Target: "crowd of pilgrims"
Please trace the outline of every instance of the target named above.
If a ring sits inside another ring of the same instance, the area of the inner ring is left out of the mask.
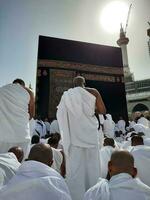
[[[48,155],[53,161],[50,167],[57,171],[61,176],[61,177],[53,171],[53,176],[61,180],[60,182],[56,180],[52,180],[50,192],[50,197],[44,199],[71,199],[65,180],[66,171],[65,168],[65,156],[64,152],[58,123],[56,119],[51,122],[46,117],[43,121],[40,117],[36,117],[38,118],[30,120],[30,132],[32,137],[31,142],[31,149],[28,158],[23,158],[23,150],[19,147],[14,147],[10,148],[8,152],[0,154],[0,185],[5,191],[5,186],[10,185],[12,179],[12,183],[13,182],[17,181],[17,177],[19,173],[19,168],[22,173],[24,173],[24,167],[26,160],[32,160],[30,168],[32,166],[36,172],[36,167],[43,169],[42,163],[46,164],[46,154],[47,149],[51,147],[52,155]],[[133,119],[127,123],[121,116],[115,124],[110,114],[103,115],[99,115],[99,124],[98,126],[99,132],[103,138],[99,145],[99,150],[101,174],[101,178],[109,180],[110,178],[108,172],[108,163],[111,159],[113,153],[122,151],[123,152],[129,152],[128,156],[132,155],[134,158],[135,165],[137,169],[137,177],[146,185],[150,187],[150,177],[149,173],[150,165],[150,116],[148,111],[143,113],[139,112],[134,113]],[[84,200],[89,199],[93,200],[98,199],[95,194],[91,193],[95,190],[92,188],[84,194]],[[39,195],[38,189],[34,188],[35,196],[41,196],[41,200],[46,195],[46,191],[45,187],[50,187],[44,184],[43,189],[43,193]],[[41,166],[35,166],[37,164],[32,161],[41,161]],[[21,195],[25,195],[24,200],[28,195],[25,191],[21,191]],[[57,195],[55,194],[54,190],[55,186],[58,190]],[[20,192],[17,193],[17,188],[16,190],[16,195],[20,195]],[[150,199],[149,189],[147,189],[149,194],[149,198],[144,199]],[[122,163],[124,155],[119,154],[122,156]],[[38,174],[33,178],[38,178]],[[16,176],[16,180],[11,178]],[[29,188],[34,186],[29,184]],[[37,174],[44,173],[39,171]],[[0,199],[3,199],[3,196],[0,196]],[[14,197],[9,199],[15,199]],[[23,165],[22,168],[19,166]],[[47,170],[45,167],[45,171]],[[47,143],[49,146],[48,148]],[[23,174],[25,176],[27,175]]]

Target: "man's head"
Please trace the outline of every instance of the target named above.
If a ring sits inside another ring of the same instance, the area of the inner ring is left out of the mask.
[[[52,150],[49,144],[38,144],[34,145],[31,149],[27,160],[32,160],[40,162],[49,166],[51,166],[53,161],[53,157]]]
[[[31,144],[36,144],[40,142],[40,137],[37,135],[33,135],[31,140]]]
[[[39,114],[36,118],[37,120],[41,120],[41,116]]]
[[[13,84],[17,84],[17,83],[24,87],[25,87],[25,83],[22,79],[18,79],[18,78],[14,80],[13,83]]]
[[[134,159],[133,157],[129,152],[125,151],[114,151],[116,152],[112,153],[111,158],[108,164],[108,169],[110,176],[111,177],[118,174],[123,173],[127,173],[131,175],[133,177],[135,177],[137,173],[137,169],[134,166]]]
[[[48,118],[46,118],[45,117],[44,122],[49,122]]]
[[[104,140],[104,144],[102,145],[106,146],[110,146],[114,148],[115,147],[114,140],[113,138],[105,138]]]
[[[138,132],[138,136],[142,136],[141,137],[146,135],[142,132]]]
[[[140,111],[136,111],[133,116],[134,119],[136,119],[136,118],[141,116],[141,112]]]
[[[123,120],[123,117],[121,116],[119,116],[119,120]]]
[[[78,76],[74,78],[73,81],[74,87],[84,87],[85,83],[85,78],[81,76]]]
[[[48,143],[51,147],[56,148],[57,148],[61,137],[59,133],[53,133],[55,134],[51,134],[50,138],[48,139]]]
[[[23,149],[20,147],[16,146],[11,148],[7,151],[10,152],[14,153],[20,163],[22,162],[24,155]]]
[[[137,136],[137,132],[133,131],[130,136],[130,137]]]
[[[131,139],[131,146],[144,145],[144,142],[142,137],[137,135],[135,137],[134,135]]]
[[[150,120],[150,111],[145,111],[144,113],[144,117],[149,120]]]

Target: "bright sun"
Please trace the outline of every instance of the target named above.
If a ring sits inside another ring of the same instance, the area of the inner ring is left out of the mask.
[[[125,28],[125,26],[128,13],[128,9],[129,9],[127,5],[123,2],[119,1],[114,1],[105,6],[100,16],[100,22],[105,31],[109,32],[110,33],[114,33],[119,32],[120,26],[121,22]]]

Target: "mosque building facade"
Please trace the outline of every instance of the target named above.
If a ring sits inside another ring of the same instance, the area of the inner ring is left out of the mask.
[[[129,39],[126,37],[126,33],[124,31],[122,27],[121,26],[120,33],[120,37],[117,41],[117,43],[121,48],[122,52],[122,56],[124,69],[124,77],[126,93],[127,106],[129,118],[133,113],[137,111],[143,112],[146,111],[150,111],[150,79],[141,80],[137,81],[134,80],[134,76],[133,73],[130,72],[130,69],[128,63],[127,44],[129,43]],[[150,29],[147,30],[147,34],[149,37],[149,41],[148,41],[150,44]]]

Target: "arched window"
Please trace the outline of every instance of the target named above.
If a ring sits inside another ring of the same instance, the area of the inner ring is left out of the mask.
[[[140,103],[138,104],[133,108],[132,112],[134,112],[141,111],[139,112],[144,111],[148,111],[150,109],[145,105]]]

